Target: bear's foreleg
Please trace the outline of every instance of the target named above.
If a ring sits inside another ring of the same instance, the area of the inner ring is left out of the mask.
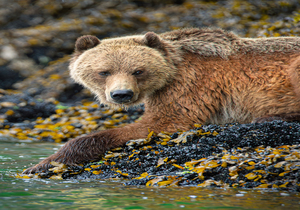
[[[56,162],[63,163],[69,166],[75,166],[81,163],[97,160],[108,150],[123,145],[128,141],[132,139],[144,138],[147,136],[148,130],[145,125],[138,125],[138,123],[134,123],[126,126],[122,128],[117,128],[103,131],[85,136],[70,140],[54,154],[45,159],[38,164],[30,168],[26,169],[23,174],[37,173],[35,172],[47,171],[48,169],[53,167],[50,162],[54,161]]]

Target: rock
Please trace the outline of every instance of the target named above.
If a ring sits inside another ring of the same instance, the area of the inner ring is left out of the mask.
[[[0,55],[1,57],[2,58],[6,60],[12,60],[17,58],[18,56],[18,54],[16,50],[15,50],[13,46],[9,45],[6,45],[2,47]]]
[[[13,89],[13,84],[14,84],[19,81],[21,81],[25,78],[17,71],[12,70],[12,69],[5,65],[2,66],[0,66],[0,88],[5,89]]]

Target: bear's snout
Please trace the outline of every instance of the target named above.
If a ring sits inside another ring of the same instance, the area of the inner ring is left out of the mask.
[[[131,90],[116,90],[112,92],[110,92],[111,99],[112,98],[115,102],[120,103],[129,102],[132,98],[134,94],[135,93]]]

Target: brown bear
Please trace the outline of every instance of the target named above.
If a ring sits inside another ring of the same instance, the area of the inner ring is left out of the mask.
[[[32,173],[50,168],[52,161],[73,165],[98,159],[106,150],[123,145],[131,139],[146,138],[149,129],[157,133],[161,131],[174,132],[178,129],[187,130],[192,128],[195,123],[206,124],[212,123],[219,124],[234,122],[244,123],[259,122],[276,119],[291,120],[298,120],[300,111],[299,67],[300,63],[300,38],[294,37],[262,38],[241,38],[233,33],[224,31],[220,29],[207,29],[190,28],[165,33],[158,35],[152,32],[141,35],[100,40],[94,36],[89,35],[80,37],[76,42],[75,51],[70,63],[70,74],[73,79],[91,90],[97,97],[101,103],[116,107],[127,107],[145,103],[145,113],[141,120],[121,128],[116,128],[80,137],[69,141],[56,153],[45,159],[35,166],[28,169],[23,173]]]

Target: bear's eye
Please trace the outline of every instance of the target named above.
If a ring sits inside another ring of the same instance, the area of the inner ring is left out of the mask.
[[[136,71],[131,75],[136,75],[134,76],[140,75],[144,72],[140,70],[138,70]]]
[[[102,76],[106,77],[107,76],[111,75],[110,72],[106,71],[102,72],[99,72],[99,75]]]

